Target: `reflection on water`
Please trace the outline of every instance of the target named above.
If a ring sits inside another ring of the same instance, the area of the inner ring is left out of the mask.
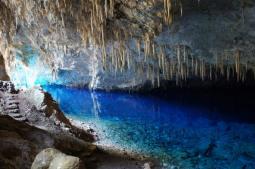
[[[101,109],[100,102],[99,102],[96,94],[93,90],[91,93],[91,97],[93,104],[93,111],[91,112],[94,112],[95,118],[99,120],[100,119]]]
[[[43,88],[50,92],[55,100],[57,100],[62,110],[70,117],[92,124],[97,128],[103,144],[110,144],[130,149],[138,152],[142,152],[153,156],[160,159],[165,168],[170,168],[174,166],[187,169],[202,168],[206,169],[211,168],[252,169],[255,165],[255,125],[251,123],[240,122],[221,116],[220,109],[208,106],[204,104],[200,106],[191,106],[185,104],[163,100],[157,97],[147,96],[133,95],[121,93],[91,92],[87,90],[82,90],[52,86],[47,86]]]

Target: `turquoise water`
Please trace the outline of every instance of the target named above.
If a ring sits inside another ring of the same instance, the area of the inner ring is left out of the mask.
[[[53,86],[45,86],[44,89],[52,94],[53,98],[59,103],[62,110],[67,116],[87,123],[93,126],[99,134],[101,144],[120,147],[137,152],[141,152],[159,159],[163,168],[204,169],[255,169],[255,124],[246,120],[240,121],[240,116],[235,117],[231,115],[222,113],[221,111],[231,112],[233,110],[236,115],[236,108],[228,110],[223,110],[216,106],[201,102],[201,106],[194,104],[187,104],[183,102],[169,100],[154,96],[146,96],[135,94],[131,94],[116,92],[109,93],[105,92],[93,92],[83,89],[76,89]],[[195,97],[189,100],[195,101]],[[221,103],[226,106],[230,106],[228,104]],[[252,109],[249,113],[254,113]],[[240,106],[237,106],[240,111]],[[244,111],[242,116],[245,116]]]

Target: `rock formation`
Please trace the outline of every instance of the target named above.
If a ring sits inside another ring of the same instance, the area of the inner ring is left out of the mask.
[[[129,88],[143,86],[147,81],[155,87],[159,86],[162,80],[174,81],[178,85],[190,79],[200,79],[206,81],[216,81],[222,79],[226,80],[244,81],[248,78],[253,77],[254,61],[254,45],[255,41],[254,24],[254,0],[235,0],[231,1],[211,0],[202,1],[178,0],[143,0],[139,1],[135,0],[126,1],[122,0],[100,0],[92,1],[88,0],[38,1],[29,0],[19,1],[0,0],[0,13],[0,50],[5,59],[7,72],[13,82],[18,86],[23,87],[32,86],[36,84],[47,84],[52,83],[73,86],[89,86],[93,88],[111,89],[116,88]]]
[[[48,131],[55,132],[64,132],[71,133],[81,139],[88,141],[93,141],[94,137],[82,130],[72,125],[70,122],[61,111],[58,106],[56,102],[52,99],[50,95],[44,92],[40,88],[35,88],[27,90],[18,91],[14,89],[14,85],[10,82],[6,82],[0,81],[0,115],[8,115],[15,119],[19,121],[24,121],[31,125]]]
[[[79,155],[79,151],[83,153],[91,154],[95,150],[95,146],[78,140],[73,137],[66,135],[55,135],[48,132],[29,125],[25,123],[17,121],[7,116],[0,116],[0,120],[1,124],[0,129],[0,141],[1,145],[0,152],[0,166],[7,169],[8,168],[20,169],[21,168],[30,168],[35,157],[37,153],[46,148],[50,147],[59,149],[70,154]]]

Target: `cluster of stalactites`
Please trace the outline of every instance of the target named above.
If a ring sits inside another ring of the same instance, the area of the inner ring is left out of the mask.
[[[120,72],[133,71],[137,73],[138,77],[144,77],[151,82],[153,87],[160,87],[161,80],[175,81],[176,85],[180,85],[184,83],[189,80],[195,79],[199,79],[203,81],[215,81],[224,79],[228,81],[233,80],[238,82],[245,81],[247,77],[247,72],[253,68],[249,66],[248,60],[242,59],[243,52],[239,50],[231,51],[226,51],[221,54],[216,55],[211,59],[206,59],[192,55],[190,48],[184,45],[178,45],[174,47],[155,45],[157,44],[147,44],[144,41],[142,46],[141,42],[137,41],[137,48],[135,52],[130,50],[126,51],[126,47],[120,45],[116,46],[115,50],[113,46],[110,50],[111,58],[110,56],[105,65],[105,68],[107,72],[115,73],[115,75]],[[145,51],[142,55],[141,50]]]
[[[48,17],[49,21],[53,19],[54,26],[56,26],[54,18],[60,21],[57,25],[58,26],[66,27],[65,20],[66,22],[66,17],[70,17],[74,22],[78,32],[80,32],[83,40],[84,44],[93,43],[100,46],[101,48],[105,47],[108,40],[120,41],[124,41],[133,38],[134,33],[132,29],[127,29],[128,25],[122,24],[114,23],[119,17],[125,19],[129,19],[124,16],[118,16],[122,14],[121,13],[119,8],[120,4],[124,5],[128,5],[132,3],[140,3],[135,0],[131,0],[130,2],[119,0],[81,0],[77,1],[71,0],[44,0],[40,1],[28,0],[16,1],[2,0],[11,8],[15,7],[15,14],[16,20],[25,21],[29,24],[32,21],[34,25],[34,18]],[[150,5],[146,8],[150,9],[154,6],[163,6],[162,11],[158,12],[162,14],[156,17],[162,17],[160,20],[166,24],[171,24],[173,20],[174,7],[180,6],[179,0],[149,0],[145,2]],[[155,31],[145,27],[141,33],[142,34],[135,37],[142,39],[145,34],[149,32],[152,39],[155,35]]]
[[[86,48],[87,44],[93,44],[93,46],[97,46],[101,49],[101,53],[103,64],[104,66],[106,63],[107,57],[116,56],[112,54],[107,54],[106,48],[116,42],[119,43],[120,48],[113,52],[119,57],[118,65],[116,69],[122,71],[125,66],[124,59],[124,55],[129,55],[128,49],[126,48],[129,40],[134,38],[145,45],[145,49],[149,49],[158,30],[154,30],[154,28],[149,28],[145,26],[141,28],[142,32],[138,35],[134,35],[134,30],[125,24],[121,24],[117,20],[122,20],[118,18],[127,19],[126,16],[119,16],[121,13],[119,8],[120,4],[127,5],[141,3],[134,0],[129,1],[115,0],[81,0],[77,1],[71,0],[48,0],[36,1],[32,0],[12,1],[3,0],[10,7],[16,7],[15,13],[16,21],[26,22],[25,25],[29,27],[33,22],[33,25],[40,21],[41,18],[48,18],[49,21],[54,23],[52,30],[65,30],[66,24],[66,20],[71,18],[75,24],[77,30],[80,34]],[[178,0],[150,0],[146,1],[146,8],[150,9],[154,6],[163,6],[162,11],[159,11],[160,15],[155,17],[162,21],[162,24],[171,24],[173,20],[174,7],[178,6],[180,1]],[[150,50],[146,50],[145,55],[149,57]],[[46,53],[48,50],[43,50],[40,52]],[[114,58],[110,59],[114,61]],[[37,18],[37,21],[34,19]]]
[[[13,1],[3,0],[7,5],[12,3],[16,3],[17,8],[15,16],[17,20],[21,20],[29,22],[34,20],[30,18],[39,18],[46,17],[50,20],[59,21],[53,25],[61,28],[56,30],[64,30],[67,24],[66,21],[70,16],[75,24],[77,30],[80,34],[85,46],[92,44],[101,49],[102,62],[105,72],[115,72],[115,74],[128,70],[132,70],[136,72],[141,76],[145,76],[152,82],[153,86],[160,86],[160,79],[171,80],[175,80],[177,85],[191,77],[198,77],[204,80],[217,80],[221,75],[229,79],[234,76],[237,81],[244,80],[248,69],[247,63],[242,63],[240,50],[235,52],[226,57],[220,56],[210,63],[207,62],[199,57],[195,57],[190,54],[190,50],[185,46],[179,45],[175,47],[176,53],[174,56],[169,56],[168,52],[169,48],[166,46],[161,46],[156,43],[154,39],[159,31],[145,27],[141,29],[142,31],[140,35],[135,34],[133,29],[129,29],[128,25],[122,24],[118,24],[117,20],[122,17],[125,18],[125,16],[119,16],[121,13],[118,8],[121,3],[125,3],[138,2],[134,0],[127,1],[117,0],[78,0],[79,4],[73,0],[47,0],[37,1],[31,0]],[[176,11],[181,12],[178,14],[182,15],[182,4],[180,0],[149,0],[145,2],[150,4],[148,9],[155,5],[162,6],[162,9],[156,17],[159,17],[163,25],[169,25],[173,22]],[[135,51],[128,45],[133,38],[136,42],[136,47]],[[67,47],[64,44],[64,51]],[[5,14],[1,16],[7,16]]]

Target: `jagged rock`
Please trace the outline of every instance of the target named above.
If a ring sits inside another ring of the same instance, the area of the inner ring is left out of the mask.
[[[57,103],[52,99],[51,95],[45,92],[40,88],[34,88],[26,90],[20,92],[19,96],[22,101],[19,106],[21,112],[28,112],[24,114],[27,118],[29,123],[36,126],[39,126],[51,131],[62,130],[60,131],[66,132],[65,129],[68,128],[68,132],[83,140],[88,141],[93,141],[95,140],[94,136],[90,134],[85,131],[80,129],[77,127],[73,126],[60,109]]]

